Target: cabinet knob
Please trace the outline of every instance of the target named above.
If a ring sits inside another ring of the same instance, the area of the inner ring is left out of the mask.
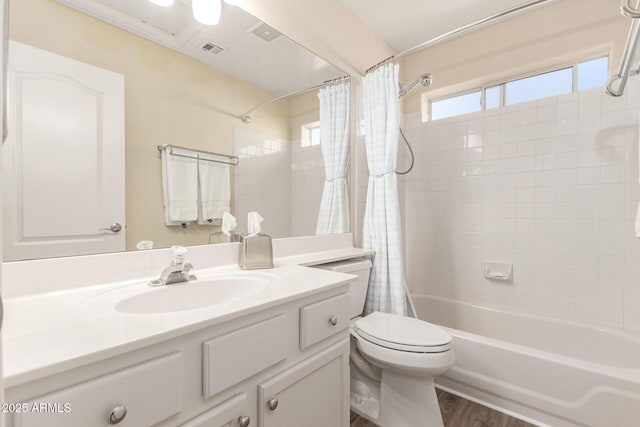
[[[108,419],[108,424],[113,425],[120,423],[126,416],[127,412],[126,406],[122,405],[118,405],[111,409]]]
[[[271,398],[267,403],[269,410],[273,411],[278,408],[278,403],[279,403],[277,398]]]
[[[333,326],[336,326],[338,322],[338,320],[337,316],[334,316],[329,319],[329,323]]]
[[[248,416],[240,416],[238,419],[238,421],[239,427],[248,427],[250,423],[250,417]]]

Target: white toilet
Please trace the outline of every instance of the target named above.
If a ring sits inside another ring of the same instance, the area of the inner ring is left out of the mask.
[[[454,355],[451,343],[453,337],[437,326],[414,318],[378,312],[361,318],[365,302],[371,263],[367,260],[346,260],[317,267],[358,275],[359,279],[351,285],[351,352],[350,356],[351,388],[351,410],[383,427],[422,427],[443,426],[442,420],[433,382],[433,376],[441,375],[453,366]]]

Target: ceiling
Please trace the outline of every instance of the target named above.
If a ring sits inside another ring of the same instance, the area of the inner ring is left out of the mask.
[[[192,17],[191,0],[176,0],[171,7],[160,7],[147,0],[55,0],[61,3],[168,47],[231,75],[273,92],[278,96],[320,84],[325,81],[343,76],[345,73],[284,36],[241,9],[224,3],[220,23],[214,26],[201,25]],[[260,38],[258,34],[265,35],[267,40]]]
[[[341,1],[370,26],[369,27],[398,53],[452,30],[488,16],[531,2],[531,0],[421,0],[343,0]]]

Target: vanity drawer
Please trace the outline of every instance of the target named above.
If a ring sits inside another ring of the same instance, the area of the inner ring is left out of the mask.
[[[287,328],[288,324],[286,315],[281,314],[256,324],[240,329],[203,343],[203,362],[204,388],[203,393],[206,400],[217,393],[287,358],[288,351],[287,338],[292,332]]]
[[[61,427],[78,426],[107,427],[115,423],[108,423],[113,409],[123,405],[126,409],[126,414],[117,425],[124,427],[136,427],[153,425],[180,412],[182,408],[182,357],[180,353],[175,353],[125,369],[111,374],[39,397],[28,403],[29,412],[16,414],[15,427]],[[38,409],[43,412],[34,412]]]
[[[304,349],[336,333],[345,330],[349,325],[349,294],[345,293],[322,301],[305,306],[300,309],[300,349]]]

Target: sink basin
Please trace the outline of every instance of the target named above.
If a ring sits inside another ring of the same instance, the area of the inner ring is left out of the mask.
[[[209,280],[201,280],[169,285],[156,288],[148,288],[144,292],[123,299],[115,304],[115,309],[120,312],[133,314],[156,313],[175,312],[229,304],[234,301],[259,293],[267,287],[269,283],[267,279],[260,277],[222,277]]]

